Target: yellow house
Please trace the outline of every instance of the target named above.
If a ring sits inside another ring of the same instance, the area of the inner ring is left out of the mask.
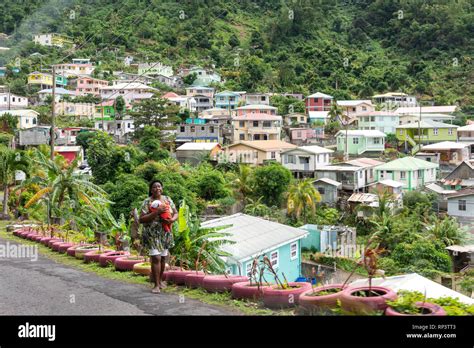
[[[224,151],[219,154],[218,162],[221,163],[225,162],[240,163],[255,165],[261,165],[269,161],[274,161],[280,163],[281,159],[280,155],[283,151],[296,148],[298,146],[279,140],[258,140],[254,141],[242,141],[238,143],[227,146]]]
[[[53,84],[53,80],[52,75],[40,72],[33,72],[28,75],[28,84],[35,85],[33,84],[47,86],[52,86]]]

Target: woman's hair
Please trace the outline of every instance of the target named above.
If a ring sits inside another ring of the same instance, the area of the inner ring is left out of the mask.
[[[163,185],[161,181],[157,180],[154,180],[150,183],[149,188],[149,197],[153,196],[152,195],[152,188],[155,183],[159,183],[162,187],[163,189]]]

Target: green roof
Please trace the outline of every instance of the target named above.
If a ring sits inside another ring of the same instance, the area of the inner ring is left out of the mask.
[[[417,121],[416,121],[412,123],[401,125],[399,125],[395,128],[400,129],[415,129],[420,128],[424,129],[445,128],[459,128],[457,127],[459,126],[430,120],[421,120],[421,122]],[[420,127],[419,125],[420,122]]]
[[[376,170],[411,170],[409,171],[424,169],[438,168],[439,166],[438,164],[412,157],[404,157],[375,167]]]

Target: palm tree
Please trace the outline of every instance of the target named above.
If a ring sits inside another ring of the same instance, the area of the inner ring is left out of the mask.
[[[11,149],[4,146],[0,146],[0,183],[2,187],[4,193],[3,200],[3,207],[1,219],[9,219],[8,209],[9,191],[10,186],[14,183],[15,175],[18,170],[22,170],[25,174],[29,175],[29,162],[28,158],[24,153],[17,151]]]
[[[71,207],[72,211],[86,205],[95,213],[98,205],[110,203],[106,198],[106,193],[103,189],[89,181],[88,179],[81,175],[75,174],[74,170],[77,166],[77,159],[73,161],[70,165],[65,164],[63,159],[59,156],[52,160],[45,156],[42,152],[37,150],[34,154],[33,162],[37,165],[35,175],[32,179],[24,181],[26,184],[33,183],[38,185],[42,188],[24,205],[26,209],[41,200],[46,201],[48,206],[48,218],[50,222],[53,215],[57,217],[64,214],[65,203],[68,202],[67,206]]]
[[[341,119],[343,115],[343,108],[338,105],[336,100],[334,98],[330,109],[330,110],[328,114],[329,117],[331,122],[341,122]]]
[[[319,193],[312,183],[313,179],[305,179],[300,181],[294,182],[290,187],[288,191],[287,205],[288,207],[288,213],[293,214],[298,220],[302,213],[304,222],[307,223],[307,213],[308,209],[314,214],[316,210],[316,203],[321,201],[321,197]]]
[[[247,203],[244,210],[245,213],[248,214],[255,216],[262,216],[269,215],[270,211],[270,208],[261,202],[262,201],[264,197],[262,196],[257,199],[258,200],[254,200],[251,198],[247,198]]]
[[[242,203],[245,208],[246,199],[251,192],[251,180],[252,170],[250,166],[242,164],[240,164],[238,171],[237,176],[233,182],[232,185],[235,191]]]

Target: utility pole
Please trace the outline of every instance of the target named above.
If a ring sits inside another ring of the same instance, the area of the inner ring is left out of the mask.
[[[419,97],[419,121],[418,130],[419,141],[418,143],[420,149],[421,147],[421,133],[420,135],[421,129],[421,111],[422,107],[421,102],[421,94]]]
[[[11,110],[11,96],[10,87],[8,87],[8,110]]]
[[[52,93],[52,107],[51,128],[50,134],[51,138],[50,141],[51,145],[51,160],[54,160],[54,141],[55,133],[54,129],[55,125],[55,106],[56,86],[56,68],[54,64],[52,67],[52,78],[53,82]]]

